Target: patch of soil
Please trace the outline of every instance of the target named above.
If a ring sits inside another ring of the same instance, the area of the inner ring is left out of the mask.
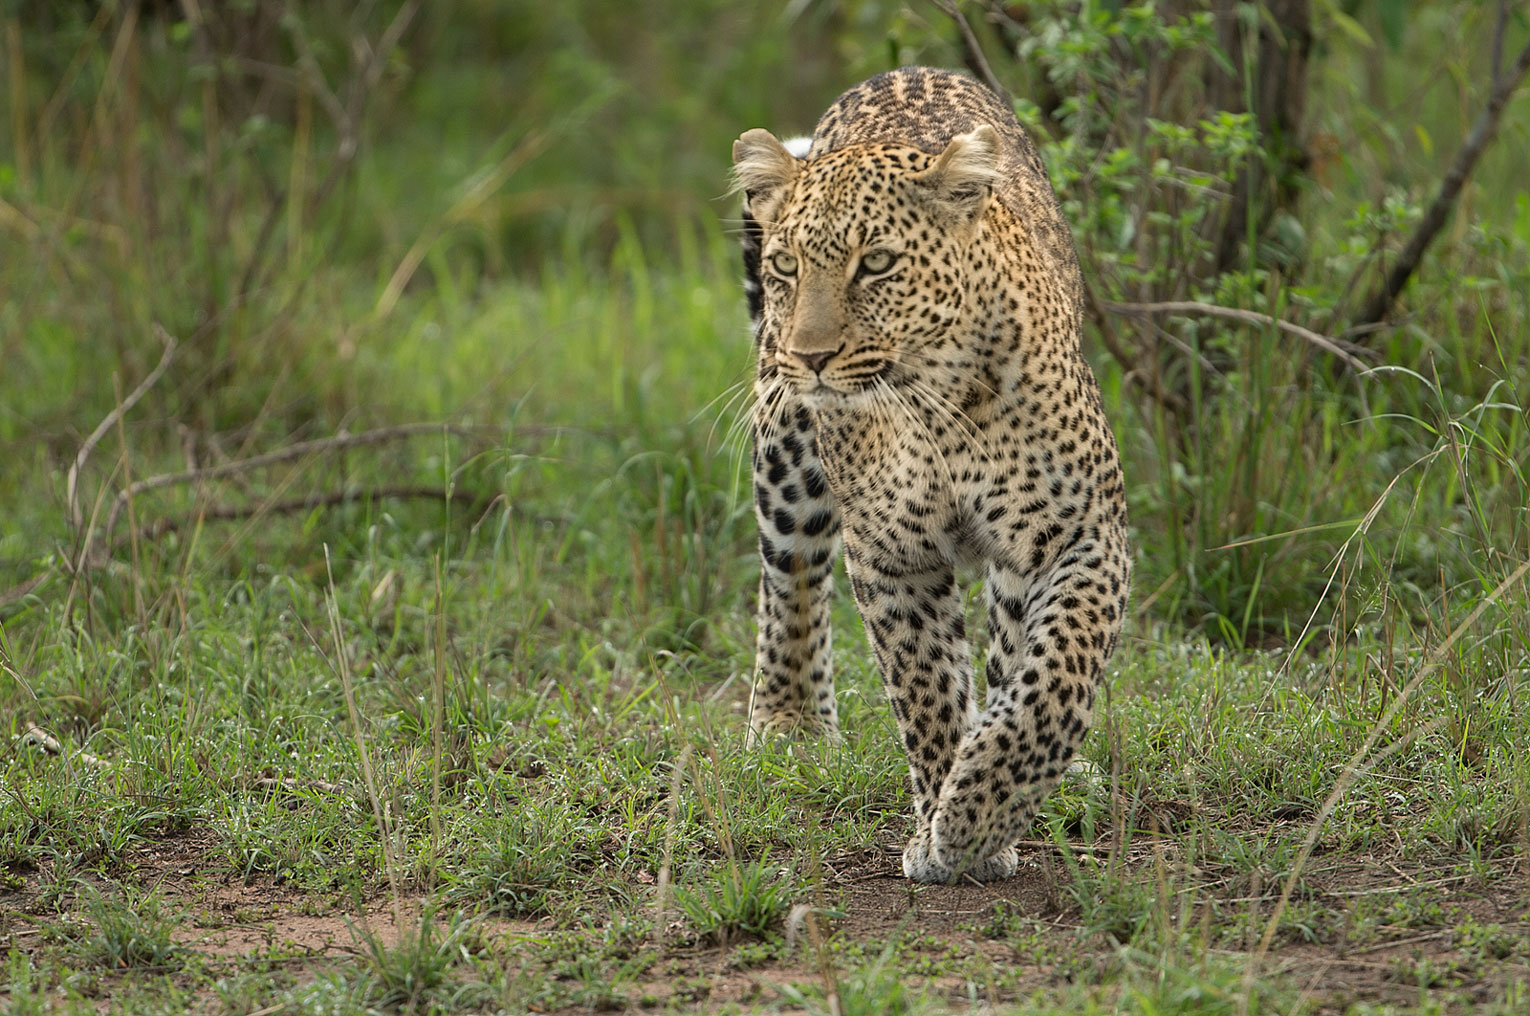
[[[1074,846],[1075,858],[1065,863],[1052,843],[1032,842],[1023,847],[1017,876],[994,884],[914,885],[903,878],[894,845],[825,860],[816,882],[822,888],[788,920],[786,949],[687,942],[684,923],[674,924],[664,946],[640,945],[658,956],[639,984],[622,987],[628,1007],[698,1008],[780,1002],[788,985],[820,985],[889,954],[898,977],[959,1002],[973,995],[993,1005],[1064,985],[1076,977],[1092,982],[1121,962],[1121,942],[1085,922],[1070,890],[1075,866],[1107,862],[1108,847]],[[1302,993],[1316,1012],[1338,1014],[1356,1002],[1416,1005],[1423,992],[1452,1006],[1501,998],[1514,983],[1530,983],[1530,896],[1524,858],[1508,857],[1469,876],[1389,859],[1385,856],[1314,856],[1285,912],[1303,918],[1285,922],[1256,967],[1261,982],[1278,982]],[[210,837],[192,833],[146,846],[133,855],[121,882],[155,894],[183,916],[175,938],[208,958],[289,964],[300,979],[365,950],[368,939],[389,947],[420,926],[425,899],[377,887],[359,903],[344,894],[318,893],[260,878],[249,880],[230,868]],[[1283,888],[1280,882],[1194,864],[1174,836],[1139,836],[1115,862],[1117,875],[1172,894],[1174,912],[1199,944],[1240,970],[1254,953]],[[529,922],[480,921],[481,939],[510,965],[530,957],[517,940],[542,941],[553,929]],[[20,891],[0,896],[0,911],[43,913],[45,873],[34,873]],[[0,939],[27,950],[41,925],[0,919]],[[1246,925],[1246,940],[1227,942],[1228,928]],[[832,948],[817,948],[826,934]]]
[[[1414,1005],[1423,993],[1452,1005],[1501,999],[1515,983],[1530,983],[1530,903],[1521,861],[1508,859],[1478,877],[1448,876],[1376,857],[1328,864],[1316,861],[1290,906],[1311,905],[1328,919],[1310,942],[1284,925],[1256,967],[1259,983],[1282,983],[1299,992],[1317,1013],[1342,1013],[1357,1003]],[[994,1005],[1065,985],[1080,971],[1107,971],[1118,959],[1121,942],[1081,926],[1082,916],[1063,890],[1071,876],[1049,843],[1022,848],[1020,869],[1013,878],[996,883],[947,886],[915,885],[904,879],[893,847],[824,864],[824,899],[813,902],[843,915],[830,923],[830,933],[839,942],[903,942],[896,959],[905,978],[958,1002],[977,996]],[[776,1001],[784,985],[821,983],[825,976],[809,947],[786,960],[743,971],[731,968],[727,949],[692,950],[677,969],[689,978],[706,981],[703,995],[688,981],[677,998],[672,981],[643,986],[648,998],[713,1005]],[[1241,969],[1258,950],[1259,938],[1279,899],[1281,885],[1251,887],[1245,878],[1219,878],[1215,872],[1197,871],[1194,914],[1215,907],[1249,916],[1250,938],[1242,950],[1229,950],[1225,942],[1208,944],[1235,969]],[[1156,844],[1139,839],[1121,860],[1122,872],[1152,884],[1168,870],[1184,890],[1179,845],[1167,839]],[[985,973],[1004,972],[993,984],[981,983]]]
[[[902,931],[923,935],[951,935],[982,921],[1002,902],[1016,911],[1041,918],[1059,915],[1054,878],[1035,858],[1022,857],[1020,868],[1012,878],[990,883],[971,882],[953,886],[913,884],[902,875],[900,855],[888,849],[879,856],[868,855],[838,874],[831,890],[838,895],[848,918],[836,924],[836,930],[857,937],[885,937]]]
[[[846,944],[864,945],[873,962],[890,942],[900,943],[890,969],[894,974],[958,1001],[969,998],[969,977],[943,972],[958,966],[1009,970],[1005,992],[987,1000],[1006,1001],[1059,981],[1054,968],[1034,964],[1018,969],[1015,945],[986,938],[979,932],[1001,906],[1007,913],[1052,914],[1051,933],[1062,943],[1073,933],[1056,905],[1053,876],[1039,863],[1024,864],[1015,877],[998,883],[945,886],[912,884],[901,874],[900,845],[824,861],[821,898],[806,900],[787,922],[788,945],[776,959],[757,965],[739,961],[746,948],[692,945],[670,950],[660,968],[666,976],[645,981],[628,998],[629,1006],[692,1006],[706,1011],[727,1005],[780,1004],[789,985],[818,990],[866,961],[841,949]],[[824,951],[816,947],[826,934],[833,945]],[[820,918],[802,916],[809,906]]]
[[[395,900],[385,885],[373,888],[359,903],[345,893],[319,893],[266,877],[245,878],[228,864],[210,836],[194,832],[147,844],[132,853],[116,882],[165,901],[170,912],[182,915],[173,933],[174,941],[207,956],[235,960],[258,955],[270,962],[317,960],[359,953],[370,939],[385,947],[395,946],[403,935],[420,928],[426,898],[407,894]],[[0,897],[0,909],[36,915],[45,909],[40,877],[32,876],[18,892]],[[487,921],[485,931],[503,934],[529,933],[535,926],[523,922]]]

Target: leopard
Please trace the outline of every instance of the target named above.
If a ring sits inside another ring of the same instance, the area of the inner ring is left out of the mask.
[[[830,636],[834,573],[841,546],[850,588],[908,761],[914,832],[902,851],[902,872],[915,883],[990,882],[1016,874],[1019,841],[1078,754],[1124,622],[1132,567],[1122,465],[1096,377],[1082,351],[1084,288],[1072,236],[1037,149],[1009,105],[987,86],[960,72],[906,66],[877,75],[845,91],[821,117],[810,139],[784,143],[766,129],[747,130],[732,146],[734,185],[741,194],[745,289],[754,340],[753,403],[747,415],[760,566],[748,737],[840,740]],[[967,630],[964,579],[982,569],[988,637],[981,702]]]

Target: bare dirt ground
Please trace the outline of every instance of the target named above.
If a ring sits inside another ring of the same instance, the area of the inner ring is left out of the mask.
[[[678,916],[670,913],[664,942],[652,945],[662,958],[628,996],[629,1009],[781,1003],[786,985],[823,985],[856,966],[883,959],[907,981],[955,1002],[997,1003],[1106,976],[1128,950],[1108,932],[1089,929],[1067,887],[1069,873],[1055,847],[1032,843],[1015,878],[987,885],[914,886],[901,876],[896,851],[889,846],[823,862],[820,894],[787,920],[787,947],[746,958],[739,942],[713,943],[690,938]],[[1294,988],[1320,1013],[1340,1013],[1355,1002],[1414,1004],[1427,994],[1452,1010],[1503,997],[1515,984],[1530,984],[1530,873],[1519,856],[1494,865],[1482,877],[1444,876],[1379,857],[1349,857],[1328,864],[1316,858],[1293,905],[1323,918],[1282,928],[1257,967],[1257,977]],[[296,983],[362,954],[368,937],[387,948],[419,924],[426,899],[417,892],[378,887],[360,901],[342,893],[320,894],[233,871],[207,838],[189,833],[136,851],[117,881],[158,895],[181,918],[175,940],[213,962],[285,970]],[[1225,927],[1225,915],[1240,907],[1250,915],[1248,942],[1206,941],[1206,951],[1242,971],[1278,898],[1279,887],[1249,886],[1199,870],[1190,881],[1177,867],[1175,842],[1166,837],[1117,860],[1150,886],[1175,886],[1159,904],[1190,930]],[[12,891],[0,894],[0,940],[23,952],[44,946],[51,921],[40,872],[12,881]],[[489,919],[479,920],[476,934],[486,953],[518,958],[520,944],[544,940],[557,929],[552,923]],[[218,1011],[217,999],[206,994],[207,1011]],[[107,975],[102,1004],[111,996]]]

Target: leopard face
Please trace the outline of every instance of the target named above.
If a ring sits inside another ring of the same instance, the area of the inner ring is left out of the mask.
[[[854,146],[805,162],[784,156],[772,137],[757,139],[764,170],[751,181],[747,164],[739,170],[762,226],[761,281],[764,296],[760,329],[760,376],[765,382],[790,384],[808,408],[854,407],[871,398],[882,384],[897,387],[929,374],[935,351],[961,342],[957,327],[968,305],[970,246],[980,232],[980,219],[988,201],[994,148],[992,130],[982,127],[935,156],[915,148],[890,145]]]

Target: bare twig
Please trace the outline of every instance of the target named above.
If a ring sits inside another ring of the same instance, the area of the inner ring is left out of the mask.
[[[1376,352],[1343,340],[1326,336],[1290,322],[1256,311],[1227,307],[1196,301],[1171,301],[1148,303],[1124,303],[1101,300],[1101,306],[1106,310],[1119,315],[1188,314],[1225,318],[1258,325],[1272,326],[1300,338],[1338,358],[1353,370],[1362,371],[1368,369],[1359,357],[1379,357]]]
[[[302,442],[268,453],[204,468],[153,476],[137,481],[120,491],[113,504],[104,528],[104,538],[109,541],[121,511],[130,499],[145,492],[172,486],[210,481],[255,471],[268,466],[319,455],[329,454],[355,447],[380,444],[422,435],[467,434],[472,430],[439,423],[417,423],[376,429],[356,434],[335,436]]]
[[[65,750],[62,744],[46,730],[35,724],[27,727],[17,739],[22,746],[34,746],[40,748],[45,754],[67,758],[71,757]],[[81,750],[73,753],[72,759],[94,767],[103,767],[109,764],[105,760]]]
[[[54,571],[50,568],[0,593],[0,609],[3,609],[25,598],[36,590],[53,575]]]
[[[1364,327],[1382,321],[1390,311],[1394,302],[1419,266],[1426,250],[1443,226],[1482,153],[1497,133],[1502,113],[1510,98],[1530,71],[1530,44],[1527,44],[1507,71],[1493,79],[1488,102],[1454,160],[1418,227],[1380,287],[1353,320],[1353,326]]]
[[[1172,415],[1176,415],[1185,409],[1184,400],[1176,394],[1165,390],[1158,384],[1155,374],[1145,368],[1126,349],[1099,300],[1095,297],[1093,288],[1086,285],[1084,291],[1086,306],[1099,331],[1101,339],[1107,350],[1124,369],[1127,381],[1139,387]]]
[[[228,521],[259,516],[293,514],[353,501],[391,499],[431,499],[465,504],[474,507],[487,504],[493,499],[473,492],[426,487],[382,487],[384,488],[336,491],[272,502],[243,505],[215,505],[179,518],[160,518],[137,529],[137,539],[148,541],[157,540],[188,525],[212,521]],[[112,547],[120,546],[121,541],[117,541]]]
[[[153,329],[166,347],[158,364],[123,401],[104,417],[82,444],[66,477],[66,505],[76,539],[80,538],[84,520],[78,497],[78,478],[80,472],[97,445],[118,422],[158,381],[170,364],[178,343],[164,328],[156,324]]]
[[[333,122],[337,135],[337,143],[326,174],[307,201],[309,213],[323,204],[351,167],[360,149],[360,130],[367,102],[375,93],[389,55],[418,11],[418,3],[412,0],[402,6],[380,36],[376,47],[363,47],[357,39],[354,51],[366,53],[359,69],[347,87],[347,101],[342,102],[325,77],[299,22],[290,20],[288,33],[297,53],[298,79],[306,85]],[[263,284],[270,244],[282,211],[290,196],[287,191],[274,192],[234,296],[235,303],[241,302]]]
[[[947,15],[957,26],[962,38],[965,59],[969,67],[980,75],[986,85],[1011,109],[1014,105],[1012,95],[998,80],[994,74],[969,24],[954,0],[929,0],[933,5]]]

